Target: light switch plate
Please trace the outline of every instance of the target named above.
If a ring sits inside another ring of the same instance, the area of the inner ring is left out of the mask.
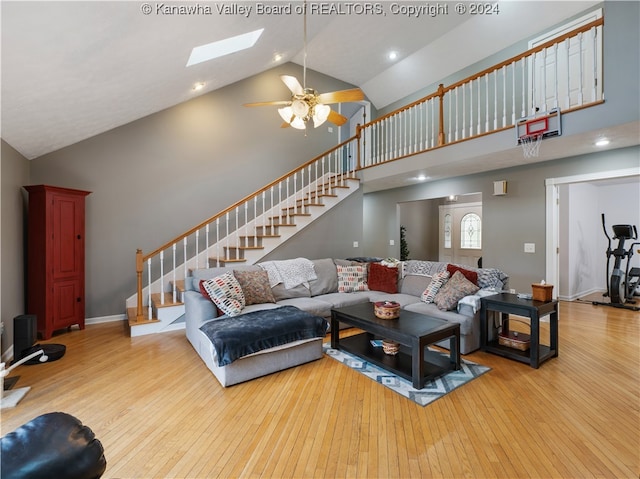
[[[354,241],[353,243],[353,247],[356,248],[359,246],[359,242],[358,241]]]
[[[524,252],[527,253],[535,253],[535,243],[524,243]]]

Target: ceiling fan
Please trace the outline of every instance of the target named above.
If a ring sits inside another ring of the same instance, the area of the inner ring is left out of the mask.
[[[364,99],[364,93],[358,88],[343,90],[320,94],[312,88],[306,88],[307,29],[306,24],[306,2],[305,0],[304,19],[304,46],[303,69],[303,85],[296,78],[288,75],[280,75],[282,80],[292,93],[290,100],[249,103],[243,105],[248,107],[261,106],[283,106],[277,110],[284,121],[282,128],[290,126],[297,129],[305,129],[308,121],[312,119],[315,129],[327,120],[339,127],[347,122],[347,118],[331,109],[328,105],[345,102],[356,102]]]

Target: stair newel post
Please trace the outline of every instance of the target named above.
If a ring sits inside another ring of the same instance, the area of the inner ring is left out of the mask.
[[[444,121],[444,85],[440,84],[438,88],[437,94],[439,98],[439,115],[438,136],[438,146],[441,146],[445,144]]]
[[[143,278],[142,280],[144,264],[142,250],[137,248],[136,255],[136,265],[137,287],[137,296],[136,317],[136,321],[140,322],[143,318],[143,305],[142,292],[143,288],[142,286]]]

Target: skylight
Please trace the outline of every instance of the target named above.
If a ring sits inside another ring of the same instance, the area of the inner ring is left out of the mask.
[[[215,42],[193,48],[186,66],[190,66],[217,58],[246,49],[251,48],[259,38],[264,30],[264,28],[239,35]]]

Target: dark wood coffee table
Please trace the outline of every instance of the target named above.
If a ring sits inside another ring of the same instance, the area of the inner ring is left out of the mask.
[[[402,310],[398,319],[390,320],[379,319],[375,316],[372,302],[332,310],[331,325],[331,347],[349,352],[413,382],[413,388],[422,389],[427,379],[432,379],[452,370],[458,370],[460,366],[460,325],[421,314]],[[376,347],[371,344],[372,339],[387,339],[395,341],[401,345],[400,350],[395,356],[384,353],[381,347]],[[364,331],[363,333],[343,338],[339,338],[339,325],[340,321]],[[449,357],[430,350],[426,346],[442,341],[449,338],[450,352]]]

